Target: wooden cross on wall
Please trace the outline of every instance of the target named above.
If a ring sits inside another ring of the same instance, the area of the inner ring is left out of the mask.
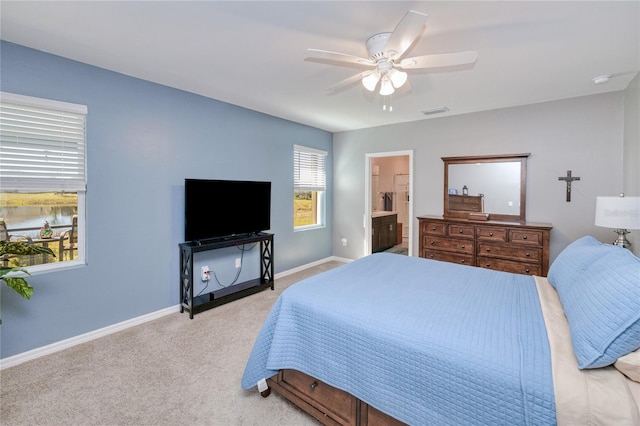
[[[572,172],[571,170],[567,170],[567,176],[565,177],[558,177],[558,180],[562,181],[566,181],[566,201],[569,202],[571,201],[571,194],[572,182],[580,180],[580,177],[572,177]]]

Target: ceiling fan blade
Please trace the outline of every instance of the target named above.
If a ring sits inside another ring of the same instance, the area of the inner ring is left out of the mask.
[[[372,61],[370,59],[347,54],[323,50],[309,48],[307,51],[309,54],[317,58],[331,61],[351,63],[363,66],[371,66],[376,64]]]
[[[394,60],[400,58],[415,41],[422,31],[428,15],[420,12],[409,10],[398,24],[391,35],[389,40],[385,48],[385,51],[390,52],[396,52],[393,56]]]
[[[371,70],[369,71],[365,71],[354,75],[337,83],[333,85],[326,90],[330,91],[335,91],[360,81],[365,77],[375,71]]]
[[[475,63],[478,57],[478,52],[474,51],[466,51],[461,52],[427,55],[403,59],[400,63],[395,64],[396,67],[403,69],[413,69],[436,68],[447,67],[471,64]]]

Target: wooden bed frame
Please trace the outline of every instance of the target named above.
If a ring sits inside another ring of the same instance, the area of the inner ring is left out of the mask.
[[[269,387],[301,409],[315,418],[325,425],[358,426],[399,426],[405,424],[370,406],[347,392],[337,389],[301,372],[294,370],[286,369],[280,370],[277,375],[266,380]],[[262,395],[267,397],[269,392]]]

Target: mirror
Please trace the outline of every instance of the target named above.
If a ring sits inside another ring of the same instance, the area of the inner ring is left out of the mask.
[[[479,220],[489,220],[525,222],[526,182],[526,161],[529,154],[520,154],[456,157],[442,157],[444,164],[444,218],[463,218]]]

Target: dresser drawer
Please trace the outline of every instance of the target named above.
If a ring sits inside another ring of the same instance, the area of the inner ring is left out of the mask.
[[[335,418],[336,416],[342,419],[342,424],[355,424],[356,420],[357,402],[356,398],[346,392],[328,385],[314,378],[296,370],[285,369],[280,372],[281,376],[279,378],[283,385],[291,388],[300,397],[307,397],[315,408]]]
[[[439,218],[435,216],[419,217],[419,257],[524,274],[534,274],[540,276],[547,276],[549,265],[549,244],[551,225],[542,223],[519,223],[495,221],[476,221],[457,218]]]
[[[457,253],[423,249],[422,256],[423,258],[460,264],[474,266],[474,256],[472,255],[457,254]]]
[[[446,236],[446,229],[447,225],[445,223],[437,222],[422,222],[422,231],[424,234],[433,235]]]
[[[479,241],[488,241],[507,242],[507,228],[495,227],[490,227],[476,226],[476,236]]]
[[[510,229],[509,232],[509,242],[516,244],[520,244],[535,245],[542,246],[543,242],[543,231],[530,230]]]
[[[474,225],[470,225],[448,224],[448,235],[457,237],[473,239],[474,237]]]
[[[512,245],[505,245],[485,243],[478,243],[478,255],[481,256],[509,258],[515,260],[529,261],[539,263],[542,258],[542,249],[534,247],[524,247]]]
[[[431,249],[456,252],[457,253],[473,255],[474,253],[474,245],[473,241],[466,240],[462,239],[446,238],[430,236],[423,236],[423,249]]]
[[[541,264],[531,263],[531,264],[522,262],[512,261],[481,256],[478,256],[477,261],[477,266],[483,268],[521,274],[534,275],[542,276]]]

